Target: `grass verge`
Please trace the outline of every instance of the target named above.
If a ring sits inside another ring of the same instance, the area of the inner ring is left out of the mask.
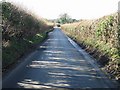
[[[24,56],[28,51],[35,50],[35,48],[36,48],[38,44],[42,43],[48,36],[48,33],[53,30],[48,30],[47,32],[41,33],[37,33],[35,36],[31,37],[27,37],[26,39],[22,39],[20,40],[19,38],[19,40],[15,38],[12,38],[10,42],[8,43],[10,44],[9,47],[3,48],[2,47],[3,51],[3,55],[1,56],[5,59],[2,61],[2,68],[3,72],[8,69],[13,65],[18,62],[18,60]]]

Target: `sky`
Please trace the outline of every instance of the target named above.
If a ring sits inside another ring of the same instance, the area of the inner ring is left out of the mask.
[[[11,1],[15,3],[15,4],[20,6],[24,8],[26,8],[34,13],[38,16],[49,19],[54,19],[58,18],[60,14],[67,13],[68,13],[68,14],[71,18],[78,19],[94,19],[99,18],[105,15],[109,15],[109,14],[117,12],[118,8],[118,3],[120,0],[8,0],[6,1]]]

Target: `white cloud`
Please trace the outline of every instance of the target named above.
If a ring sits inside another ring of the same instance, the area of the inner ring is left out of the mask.
[[[22,6],[24,6],[28,8],[30,10],[43,17],[51,19],[52,18],[56,18],[62,13],[67,13],[73,18],[81,19],[82,18],[91,19],[96,18],[109,14],[116,12],[117,12],[118,6],[118,1],[120,0],[8,0],[11,1],[16,2],[18,4]]]

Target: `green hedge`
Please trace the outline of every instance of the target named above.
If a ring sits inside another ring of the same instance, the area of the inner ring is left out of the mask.
[[[120,40],[119,36],[120,31],[118,21],[118,13],[113,14],[108,16],[105,16],[99,19],[95,20],[83,20],[78,23],[71,24],[67,24],[62,26],[64,32],[76,41],[81,44],[86,45],[89,49],[89,47],[93,49],[92,51],[96,51],[97,54],[101,54],[96,58],[99,60],[101,55],[102,56],[107,56],[109,58],[109,62],[105,64],[106,71],[107,69],[110,74],[113,70],[113,76],[120,78],[120,72],[119,74],[120,68]],[[104,62],[105,60],[106,59],[102,59],[104,60],[100,62]]]
[[[26,11],[19,8],[12,4],[8,2],[2,2],[2,29],[3,27],[2,34],[2,53],[3,51],[2,58],[3,68],[8,68],[6,67],[13,65],[11,64],[16,63],[19,58],[25,54],[25,52],[32,48],[34,48],[34,45],[41,42],[45,39],[47,34],[46,32],[50,31],[51,28],[52,30],[52,26],[48,25],[43,18],[42,20],[38,19],[31,14],[30,13],[26,13]]]

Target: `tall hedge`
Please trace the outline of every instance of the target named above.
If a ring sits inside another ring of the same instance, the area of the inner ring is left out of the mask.
[[[118,21],[118,13],[113,14],[108,16],[105,16],[101,18],[94,20],[82,20],[78,23],[71,24],[67,24],[62,26],[64,32],[79,43],[84,45],[88,48],[90,48],[92,52],[90,53],[94,53],[94,57],[95,55],[97,59],[101,64],[104,64],[104,69],[106,69],[112,75],[117,79],[120,79],[120,29],[120,25]]]
[[[1,3],[2,5],[2,46],[3,56],[2,54],[3,60],[3,68],[5,68],[11,65],[16,62],[19,58],[25,54],[25,52],[35,46],[33,45],[40,42],[46,37],[46,32],[48,32],[50,28],[53,28],[47,24],[44,19],[38,19],[33,15],[29,13],[26,12],[28,11],[19,8],[15,5],[11,3],[7,2],[3,2]]]

